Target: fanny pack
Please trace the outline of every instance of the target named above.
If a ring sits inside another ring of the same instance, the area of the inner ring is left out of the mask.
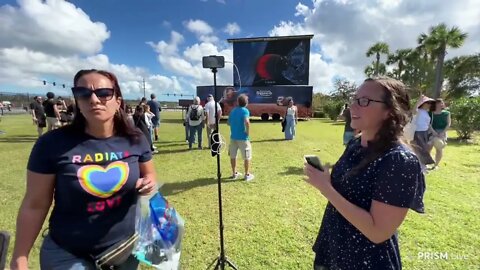
[[[134,233],[133,235],[126,239],[119,242],[106,250],[100,254],[96,256],[91,256],[94,262],[96,267],[98,270],[109,269],[114,269],[118,266],[121,266],[132,254],[136,242],[138,238],[138,234]]]
[[[61,246],[58,243],[51,234],[49,235],[52,241],[56,243],[60,247],[64,249],[77,257],[86,259],[90,261],[94,260],[93,261],[97,270],[113,270],[125,263],[132,254],[139,236],[136,231],[132,236],[120,241],[98,255],[95,256],[90,254],[80,254],[77,252]],[[44,237],[47,235],[46,232],[48,229],[43,232]]]

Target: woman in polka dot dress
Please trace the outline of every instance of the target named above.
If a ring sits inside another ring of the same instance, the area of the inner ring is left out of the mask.
[[[362,130],[361,136],[349,143],[345,151],[332,169],[326,167],[323,172],[307,164],[304,169],[309,183],[320,191],[328,201],[319,232],[313,248],[315,253],[314,270],[378,269],[385,270],[402,268],[397,230],[405,218],[409,209],[420,213],[424,213],[423,196],[425,189],[425,181],[418,158],[401,139],[403,128],[409,119],[409,98],[404,85],[399,81],[387,78],[368,79],[359,87],[351,104],[352,128]]]

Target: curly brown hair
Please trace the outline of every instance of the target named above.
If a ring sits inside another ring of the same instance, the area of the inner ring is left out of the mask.
[[[363,82],[374,82],[382,86],[383,92],[383,98],[384,106],[390,111],[389,116],[382,124],[374,139],[368,142],[368,146],[370,149],[369,153],[366,158],[361,161],[360,164],[353,168],[347,175],[352,175],[356,174],[370,163],[379,157],[394,146],[404,142],[402,142],[403,131],[405,126],[411,119],[410,97],[409,96],[405,85],[401,81],[387,77],[376,77],[372,78],[368,78]]]

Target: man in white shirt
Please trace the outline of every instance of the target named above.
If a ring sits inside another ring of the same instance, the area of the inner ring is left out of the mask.
[[[207,136],[209,143],[209,148],[211,148],[211,144],[210,137],[212,133],[215,129],[216,120],[215,115],[215,101],[212,94],[208,94],[208,101],[205,105],[205,108],[207,120]],[[218,118],[220,119],[222,115],[222,110],[219,103],[217,106]]]

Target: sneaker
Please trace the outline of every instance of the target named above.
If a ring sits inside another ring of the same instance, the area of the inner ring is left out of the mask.
[[[154,144],[152,147],[153,149],[157,149],[157,148]]]
[[[152,154],[158,154],[160,152],[158,150],[154,150],[153,149]]]
[[[254,175],[250,173],[246,175],[245,176],[245,181],[250,181],[254,179]]]
[[[241,173],[237,172],[236,172],[230,177],[235,180],[240,178],[242,175]]]

